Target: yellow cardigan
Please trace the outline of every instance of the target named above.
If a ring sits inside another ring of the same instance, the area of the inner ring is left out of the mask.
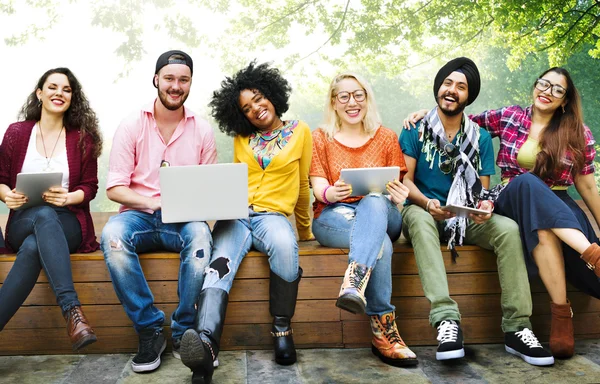
[[[296,224],[300,240],[306,240],[311,236],[310,223],[310,198],[309,179],[308,175],[312,156],[312,137],[310,129],[306,123],[299,121],[290,140],[281,151],[273,158],[268,166],[263,170],[254,157],[254,154],[248,143],[248,137],[236,136],[234,140],[234,162],[242,162],[248,164],[248,204],[253,206],[255,211],[263,210],[280,213],[289,216],[293,213],[295,214]]]

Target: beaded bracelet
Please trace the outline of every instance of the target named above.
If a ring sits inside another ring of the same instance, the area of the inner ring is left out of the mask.
[[[333,186],[329,185],[328,186],[324,188],[322,195],[322,199],[325,204],[330,205],[334,203],[332,202],[331,202],[327,199],[326,194],[327,190],[331,187]]]

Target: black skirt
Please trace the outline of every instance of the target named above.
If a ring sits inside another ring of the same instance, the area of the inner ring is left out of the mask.
[[[598,237],[584,212],[565,190],[557,191],[552,190],[538,177],[530,172],[516,177],[510,181],[500,194],[495,204],[497,213],[509,217],[518,223],[528,272],[530,276],[538,275],[539,271],[533,257],[532,252],[539,242],[537,231],[542,229],[559,228],[570,228],[580,230],[591,243],[598,243]],[[565,265],[566,279],[579,290],[600,299],[600,281],[593,271],[587,268],[579,253],[563,242],[563,254]]]

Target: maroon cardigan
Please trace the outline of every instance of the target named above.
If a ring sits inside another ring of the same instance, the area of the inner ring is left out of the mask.
[[[81,189],[84,193],[84,199],[80,204],[67,206],[68,209],[74,213],[80,224],[82,233],[82,241],[77,252],[91,252],[100,248],[96,238],[90,211],[89,203],[96,195],[98,187],[97,168],[97,158],[92,155],[93,143],[89,135],[84,141],[86,155],[82,159],[82,152],[79,146],[80,131],[76,129],[66,129],[66,149],[69,171],[69,193]],[[16,183],[16,176],[21,171],[26,154],[33,127],[35,126],[36,121],[23,121],[11,124],[8,128],[0,145],[0,184],[4,184],[13,189]],[[0,253],[8,253],[12,251],[8,242],[8,230],[14,211],[10,210],[5,237],[6,249],[0,248]]]

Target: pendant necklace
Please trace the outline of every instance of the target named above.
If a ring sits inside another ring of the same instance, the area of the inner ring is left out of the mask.
[[[55,143],[51,153],[49,157],[48,157],[44,139],[42,130],[41,126],[41,122],[38,122],[38,125],[43,146],[45,159],[46,159],[46,165],[43,169],[44,172],[48,172],[53,170],[53,169],[50,165],[51,160],[58,143],[59,140],[63,130],[64,130],[64,125],[61,129]]]

